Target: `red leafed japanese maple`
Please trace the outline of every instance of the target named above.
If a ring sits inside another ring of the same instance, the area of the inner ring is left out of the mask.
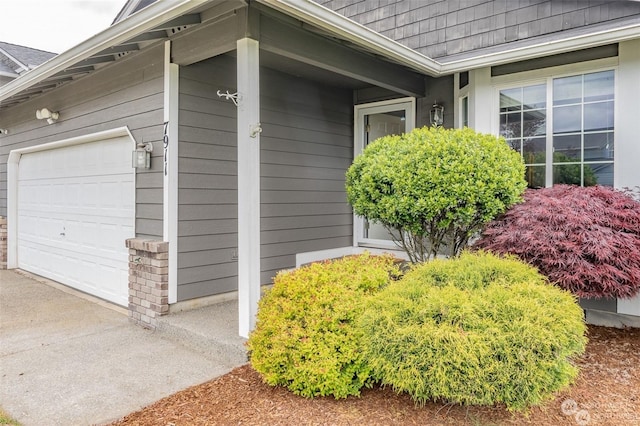
[[[535,266],[554,283],[582,298],[599,298],[608,297],[631,298],[640,292],[640,203],[625,193],[603,186],[581,187],[557,184],[556,187],[526,191],[523,203],[514,206],[487,226],[473,247],[503,254],[510,253]]]

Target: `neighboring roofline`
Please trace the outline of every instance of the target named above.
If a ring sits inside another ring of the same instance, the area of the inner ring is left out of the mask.
[[[383,56],[394,60],[413,69],[432,76],[439,76],[488,66],[529,59],[593,47],[636,38],[640,38],[640,22],[617,28],[606,29],[592,33],[572,36],[556,40],[534,43],[527,46],[510,47],[506,46],[505,50],[489,53],[478,52],[478,56],[473,56],[448,62],[435,60],[424,55],[331,10],[310,0],[257,0],[257,1],[286,14],[318,27]]]
[[[117,23],[70,49],[58,55],[39,66],[23,74],[19,78],[0,87],[0,102],[61,71],[92,55],[112,46],[126,41],[143,32],[151,29],[173,18],[177,17],[213,0],[162,0],[154,3],[135,14]]]
[[[20,61],[14,56],[10,54],[4,49],[0,46],[0,52],[4,55],[9,59],[19,66],[19,68],[15,70],[13,70],[19,74],[22,70],[26,71],[29,70],[29,66],[26,64],[24,64]]]

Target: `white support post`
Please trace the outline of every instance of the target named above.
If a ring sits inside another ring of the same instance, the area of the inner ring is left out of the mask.
[[[178,162],[179,88],[179,66],[171,62],[171,41],[165,41],[164,71],[164,107],[163,146],[162,169],[164,177],[163,186],[163,240],[169,242],[169,249],[168,286],[169,290],[168,299],[169,304],[177,303],[177,261],[178,257],[177,236],[178,206]]]
[[[246,338],[254,328],[258,301],[260,297],[260,104],[259,81],[259,42],[249,38],[244,38],[237,41],[237,88],[239,103],[237,112],[238,216],[238,293],[239,335]]]
[[[488,67],[469,71],[469,91],[470,89],[468,109],[469,107],[469,126],[478,132],[487,133],[492,133],[492,117],[493,109],[491,81],[491,77],[490,68]]]

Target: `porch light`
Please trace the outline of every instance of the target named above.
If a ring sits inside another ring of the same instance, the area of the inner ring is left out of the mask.
[[[43,108],[41,109],[36,111],[36,118],[40,120],[41,119],[46,119],[48,123],[48,124],[52,124],[56,122],[59,118],[59,113],[57,112],[53,112],[47,109],[47,108]]]
[[[441,105],[435,102],[434,103],[430,111],[430,121],[431,125],[436,126],[441,126],[443,123],[444,110],[444,106]]]
[[[150,143],[139,143],[135,149],[132,154],[132,167],[138,169],[144,168],[145,169],[149,169],[151,165],[151,153],[153,149],[153,145]]]

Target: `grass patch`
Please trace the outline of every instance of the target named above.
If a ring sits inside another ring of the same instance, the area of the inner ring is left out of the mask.
[[[11,417],[0,407],[0,425],[3,425],[20,426],[20,423]]]

